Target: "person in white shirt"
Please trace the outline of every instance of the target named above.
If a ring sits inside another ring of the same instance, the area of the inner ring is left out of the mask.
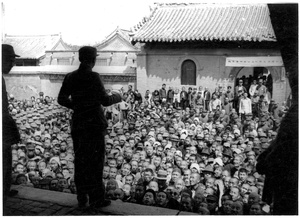
[[[212,99],[209,104],[209,111],[215,111],[218,105],[220,106],[221,109],[222,103],[221,105],[221,100],[218,98],[217,98],[216,94],[213,94],[212,97]]]
[[[242,97],[240,101],[239,110],[240,115],[242,116],[242,120],[244,120],[245,116],[245,114],[253,113],[252,112],[252,104],[251,99],[248,98],[248,94],[245,92]]]
[[[253,80],[253,82],[250,87],[249,92],[251,99],[253,97],[258,85],[256,80]]]

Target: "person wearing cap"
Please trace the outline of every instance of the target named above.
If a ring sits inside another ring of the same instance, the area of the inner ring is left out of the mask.
[[[207,195],[206,199],[207,205],[208,207],[206,208],[210,211],[210,215],[218,215],[217,209],[218,207],[218,196],[214,195]]]
[[[109,106],[114,104],[120,102],[122,98],[120,94],[115,92],[110,95],[106,92],[103,84],[98,73],[92,71],[96,62],[97,52],[96,48],[89,46],[85,46],[79,49],[79,60],[81,63],[77,70],[67,74],[65,77],[57,99],[59,104],[73,110],[71,133],[73,139],[75,154],[75,182],[77,189],[77,198],[79,207],[85,207],[89,199],[90,208],[97,209],[109,205],[111,201],[105,200],[104,190],[104,186],[102,182],[102,177],[104,164],[105,148],[104,138],[106,129],[108,125],[101,106]]]
[[[234,105],[233,107],[238,111],[239,104],[240,98],[241,98],[243,93],[247,92],[247,88],[246,90],[245,86],[243,86],[243,81],[244,80],[240,79],[237,86],[235,88],[235,94]]]
[[[3,145],[2,149],[3,155],[3,192],[5,197],[10,196],[14,196],[19,192],[16,190],[10,190],[11,186],[11,166],[12,160],[11,145],[16,144],[20,141],[20,135],[17,126],[15,122],[11,116],[8,110],[8,96],[6,88],[6,84],[3,75],[5,74],[9,74],[14,65],[16,57],[21,57],[15,54],[13,46],[6,44],[2,44],[2,128],[2,141]]]
[[[158,187],[159,191],[162,191],[166,189],[167,187],[167,171],[166,171],[162,169],[160,169],[159,171],[158,169],[157,176],[153,177],[155,178],[154,180],[158,183]]]

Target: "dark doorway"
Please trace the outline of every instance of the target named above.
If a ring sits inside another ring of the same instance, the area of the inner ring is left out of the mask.
[[[256,80],[258,83],[258,79],[262,78],[264,80],[264,84],[267,88],[271,99],[272,95],[273,87],[273,81],[272,76],[268,69],[264,67],[255,67],[251,68],[243,67],[245,68],[241,68],[238,72],[235,79],[235,86],[238,85],[238,80],[241,79],[243,80],[243,84],[248,91],[253,81],[254,80]]]
[[[186,60],[182,63],[181,72],[181,85],[196,85],[196,64],[191,60]]]

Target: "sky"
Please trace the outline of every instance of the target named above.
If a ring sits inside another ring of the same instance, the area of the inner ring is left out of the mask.
[[[78,1],[60,0],[8,0],[4,2],[4,20],[2,17],[2,22],[4,22],[4,32],[9,35],[31,35],[56,34],[61,33],[64,41],[74,44],[87,44],[101,41],[119,26],[118,28],[129,29],[141,21],[144,16],[150,14],[150,6],[154,0],[135,1],[137,0],[82,0]]]
[[[61,33],[64,41],[68,43],[77,45],[90,44],[101,41],[118,27],[124,29],[130,30],[133,26],[137,24],[146,16],[150,16],[150,6],[157,2],[180,2],[176,0],[88,0],[75,0],[71,1],[67,0],[3,0],[4,8],[4,19],[2,15],[2,32],[11,35],[33,35],[56,34]],[[193,0],[190,2],[196,2]]]
[[[150,7],[153,8],[154,2],[187,2],[183,0],[94,0],[7,0],[3,0],[4,8],[4,15],[1,20],[2,33],[10,35],[34,35],[57,34],[61,33],[64,41],[71,44],[78,45],[92,45],[103,40],[118,27],[124,29],[130,30],[133,26],[138,24],[143,18],[151,14]],[[188,2],[203,2],[203,0],[189,0]],[[215,0],[214,2],[219,2]]]

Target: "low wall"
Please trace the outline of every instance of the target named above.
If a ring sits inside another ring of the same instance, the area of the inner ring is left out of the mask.
[[[12,71],[8,75],[4,75],[7,91],[9,94],[13,94],[16,99],[28,99],[32,96],[37,97],[39,92],[43,91],[45,96],[57,97],[61,87],[64,78],[66,74],[75,70],[79,67],[77,66],[43,66],[39,67],[14,67]],[[110,89],[118,90],[122,87],[127,90],[128,85],[133,85],[131,86],[136,87],[136,77],[135,68],[128,67],[94,67],[93,71],[98,72],[105,86],[105,88]]]

